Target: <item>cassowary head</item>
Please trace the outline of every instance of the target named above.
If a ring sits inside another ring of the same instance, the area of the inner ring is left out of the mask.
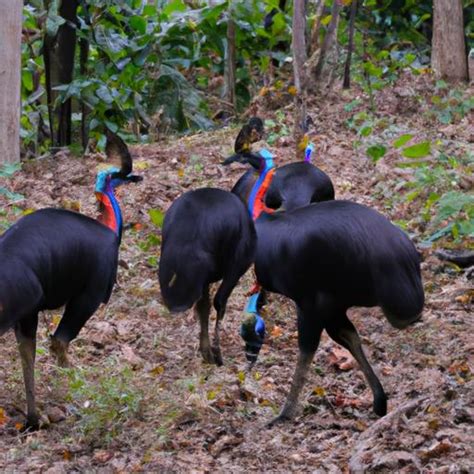
[[[228,158],[221,163],[224,165],[228,165],[234,162],[238,162],[244,164],[249,164],[255,169],[261,172],[268,170],[274,167],[273,159],[273,155],[266,149],[262,149],[257,153],[253,153],[249,152],[240,154],[235,154]]]
[[[252,365],[256,362],[259,353],[263,344],[265,336],[265,324],[263,319],[257,314],[255,313],[250,315],[241,325],[240,334],[245,343],[245,353],[247,361]]]
[[[258,117],[254,117],[250,118],[247,125],[248,125],[251,130],[251,142],[253,143],[262,139],[264,134],[264,125],[263,120]]]
[[[97,175],[95,191],[98,193],[106,193],[123,184],[127,184],[131,182],[138,182],[144,179],[140,176],[134,175],[132,174],[133,162],[127,146],[119,136],[108,129],[106,129],[106,136],[107,138],[105,151],[108,158],[116,161],[120,160],[121,168],[112,167],[108,169],[100,171]]]

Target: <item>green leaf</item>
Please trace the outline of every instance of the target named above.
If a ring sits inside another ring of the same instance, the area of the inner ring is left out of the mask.
[[[367,155],[371,158],[373,162],[376,162],[385,155],[386,151],[386,147],[382,145],[373,145],[369,147],[368,147],[366,151]]]
[[[364,137],[365,137],[369,136],[372,132],[373,128],[370,126],[365,126],[360,129],[359,134]]]
[[[160,228],[162,227],[164,219],[164,214],[161,210],[157,209],[150,209],[148,212],[151,220],[154,225]]]
[[[402,150],[402,156],[409,158],[423,158],[431,153],[431,142],[422,142],[408,147]]]
[[[405,134],[403,135],[402,135],[393,142],[393,146],[396,148],[398,148],[402,146],[412,139],[414,135],[410,134]]]
[[[108,89],[104,84],[97,89],[96,94],[99,98],[109,105],[113,103],[113,98]]]
[[[33,89],[33,75],[31,71],[27,70],[23,70],[22,73],[22,84],[24,88],[28,91],[32,91]]]
[[[2,195],[6,196],[9,200],[14,202],[23,200],[24,198],[24,196],[20,194],[12,192],[7,189],[3,187],[0,187],[0,195]]]
[[[21,169],[21,163],[6,163],[1,166],[0,167],[0,178],[8,178]]]
[[[145,34],[146,32],[147,23],[145,19],[143,17],[139,16],[134,16],[129,19],[130,26],[141,34]]]
[[[383,69],[382,68],[377,66],[370,62],[366,62],[365,64],[364,62],[364,68],[369,75],[379,78],[381,77],[383,73]]]
[[[328,15],[324,17],[321,20],[321,24],[325,26],[326,26],[331,22],[332,16],[333,15]]]
[[[168,16],[173,13],[178,12],[182,12],[186,11],[186,6],[182,0],[173,0],[166,2],[167,4],[163,9],[163,13]]]
[[[406,200],[407,202],[411,202],[415,199],[420,195],[420,191],[418,190],[416,190],[409,193],[406,196]]]

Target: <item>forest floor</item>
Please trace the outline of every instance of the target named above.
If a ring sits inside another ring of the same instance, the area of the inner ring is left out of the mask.
[[[144,182],[124,188],[120,193],[125,222],[136,223],[123,237],[118,278],[110,303],[97,311],[71,346],[72,370],[58,369],[48,351],[48,336],[60,318],[60,311],[46,312],[40,320],[37,356],[37,399],[46,427],[32,434],[20,433],[24,415],[24,387],[13,332],[0,337],[0,457],[0,471],[15,472],[240,472],[315,472],[379,471],[474,472],[473,288],[465,273],[437,259],[433,247],[420,244],[420,233],[410,231],[423,255],[422,269],[427,301],[421,322],[401,332],[391,327],[378,308],[351,310],[351,318],[361,335],[369,359],[379,375],[389,398],[389,415],[380,419],[373,414],[371,392],[351,357],[324,336],[301,397],[301,408],[296,420],[268,429],[265,424],[275,416],[285,400],[297,356],[296,317],[292,303],[274,294],[266,311],[268,338],[253,373],[247,374],[239,328],[248,290],[253,282],[249,271],[230,298],[221,338],[224,367],[205,366],[198,353],[198,326],[191,311],[184,314],[170,314],[161,303],[157,277],[160,231],[150,220],[148,209],[166,210],[183,191],[207,185],[229,189],[245,169],[241,164],[226,169],[218,163],[230,153],[238,127],[228,128],[131,148],[137,173],[144,175]],[[346,121],[367,108],[369,100],[355,90],[344,92],[337,90],[315,99],[309,110],[314,122],[310,135],[317,145],[314,163],[328,173],[334,182],[337,197],[373,206],[395,221],[415,222],[425,201],[406,199],[407,189],[399,183],[413,180],[413,168],[399,167],[400,155],[392,149],[375,164],[364,153],[365,142]],[[100,154],[83,158],[61,153],[54,158],[28,162],[5,185],[26,198],[15,205],[2,200],[4,212],[0,218],[5,228],[28,210],[51,206],[71,207],[91,216],[97,214],[93,189],[97,167],[105,165]],[[418,76],[378,93],[376,121],[370,137],[390,142],[404,132],[431,141],[456,156],[465,152],[474,142],[473,122],[467,116],[445,126],[438,121],[428,100],[434,93],[432,79]],[[261,97],[260,114],[274,122],[271,148],[278,164],[291,161],[294,155],[294,144],[283,124],[291,124],[291,105],[278,111],[269,110]]]

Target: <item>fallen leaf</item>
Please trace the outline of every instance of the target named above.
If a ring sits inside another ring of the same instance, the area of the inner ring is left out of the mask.
[[[282,328],[276,325],[275,325],[272,330],[271,333],[271,337],[276,338],[280,337],[283,335],[283,331]]]
[[[328,358],[330,363],[335,366],[341,370],[346,371],[353,369],[356,365],[356,361],[348,351],[342,348],[336,347],[338,346],[333,346],[330,350]]]
[[[320,397],[324,397],[326,394],[325,388],[318,386],[314,388],[313,391],[314,394]]]
[[[434,443],[431,447],[426,450],[421,452],[421,456],[426,460],[433,458],[438,457],[445,454],[451,450],[452,444],[445,440]]]
[[[8,419],[9,419],[6,414],[4,409],[2,408],[0,408],[0,426],[1,426],[7,423]]]
[[[158,376],[164,373],[165,369],[163,366],[157,366],[150,370],[150,374],[155,375],[153,376]]]
[[[293,96],[296,96],[298,93],[298,91],[296,87],[294,86],[289,86],[288,89],[288,93]]]

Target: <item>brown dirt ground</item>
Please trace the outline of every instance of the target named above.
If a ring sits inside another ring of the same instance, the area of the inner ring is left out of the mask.
[[[58,320],[59,310],[44,315],[38,335],[37,394],[39,409],[54,423],[26,437],[17,430],[23,420],[24,394],[19,359],[11,331],[0,338],[0,358],[3,368],[0,374],[0,470],[10,472],[128,472],[132,471],[201,472],[327,472],[354,471],[451,472],[474,472],[472,303],[468,297],[473,285],[462,272],[452,272],[432,254],[432,249],[424,250],[423,274],[427,299],[422,322],[402,332],[392,328],[378,309],[353,309],[350,315],[361,335],[368,355],[389,395],[389,416],[379,419],[371,413],[372,396],[358,368],[344,362],[345,353],[324,337],[302,395],[300,415],[294,421],[268,430],[265,425],[278,411],[285,399],[297,354],[295,312],[292,303],[274,295],[267,311],[268,341],[251,376],[244,376],[244,355],[238,331],[251,278],[248,273],[230,298],[221,340],[226,365],[219,368],[203,365],[197,352],[199,330],[192,314],[171,315],[161,303],[156,268],[159,249],[148,236],[160,234],[147,217],[149,208],[166,210],[174,199],[186,190],[202,186],[218,186],[229,190],[244,168],[223,169],[218,162],[230,152],[237,128],[224,129],[132,148],[137,170],[145,178],[142,184],[128,187],[120,194],[125,221],[141,223],[141,228],[126,232],[121,249],[122,264],[110,304],[96,312],[72,346],[71,357],[89,391],[72,389],[72,374],[57,370],[47,350],[47,336]],[[416,203],[408,204],[393,191],[400,180],[411,176],[396,166],[391,153],[374,165],[353,144],[356,137],[344,124],[351,114],[343,108],[358,92],[335,91],[316,101],[310,109],[316,126],[312,134],[317,144],[316,163],[333,178],[338,197],[374,206],[394,220],[418,214]],[[95,215],[94,174],[104,158],[98,155],[84,158],[62,156],[28,163],[8,183],[9,188],[26,196],[16,207],[5,202],[4,224],[14,222],[24,210],[53,206],[78,206],[87,215]],[[403,84],[379,94],[377,111],[403,130],[416,131],[417,136],[443,140],[450,146],[472,146],[472,123],[466,118],[453,126],[440,126],[427,116],[427,109],[416,100],[410,109],[401,103],[411,98],[396,92],[409,87]],[[140,400],[137,410],[127,415],[126,404],[113,404],[113,386],[101,396],[104,383],[124,379],[127,387],[116,388]],[[292,161],[293,140],[282,137],[271,147],[277,155],[278,163]],[[414,98],[431,94],[431,80],[420,78],[408,84]],[[106,418],[93,418],[99,408]],[[274,112],[265,112],[265,118],[275,118]],[[288,121],[291,108],[282,110]],[[120,415],[119,422],[109,420]]]

